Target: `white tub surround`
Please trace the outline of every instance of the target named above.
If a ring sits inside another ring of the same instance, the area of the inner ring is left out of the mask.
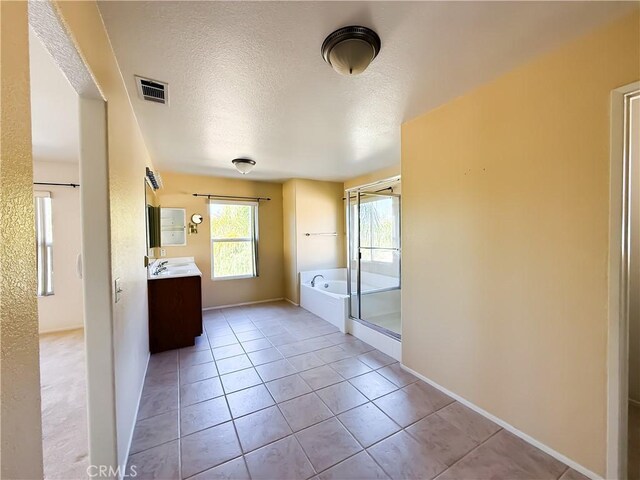
[[[165,258],[157,259],[150,263],[147,269],[147,276],[148,280],[156,280],[160,279],[198,276],[202,277],[202,274],[195,263],[194,257],[177,257],[173,258]],[[157,272],[157,269],[163,262],[167,262],[163,266],[167,268]]]
[[[346,268],[309,271],[300,273],[300,306],[338,327],[342,333],[349,333],[398,360],[401,360],[401,342],[357,320],[349,318],[349,298],[347,290]],[[362,292],[384,292],[385,300],[391,304],[399,302],[400,290],[392,290],[386,291],[390,286],[389,280],[382,275],[374,274],[366,274],[361,283]],[[386,307],[383,303],[376,305],[380,312],[384,313]],[[317,278],[314,287],[311,286],[311,280],[319,274],[324,278]]]

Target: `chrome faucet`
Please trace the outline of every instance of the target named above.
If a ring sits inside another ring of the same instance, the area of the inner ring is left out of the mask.
[[[161,261],[156,264],[153,270],[153,274],[156,275],[166,270],[167,270],[166,264],[167,266],[168,262],[166,259],[165,261]]]
[[[322,277],[324,280],[324,276],[322,275],[315,275],[311,281],[311,287],[315,287],[315,282],[318,277]]]

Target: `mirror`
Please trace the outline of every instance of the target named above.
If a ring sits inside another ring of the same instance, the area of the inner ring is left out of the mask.
[[[186,210],[183,208],[160,208],[161,242],[162,246],[186,246]]]
[[[191,222],[196,225],[198,225],[202,223],[203,219],[202,215],[198,214],[193,214],[191,217]]]
[[[147,256],[151,258],[156,258],[155,249],[161,247],[160,222],[160,208],[158,199],[156,193],[150,186],[145,177],[145,194],[146,216],[145,214],[146,226]]]

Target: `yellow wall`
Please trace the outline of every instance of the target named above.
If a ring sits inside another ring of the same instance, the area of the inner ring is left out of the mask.
[[[607,304],[609,124],[610,90],[639,79],[640,37],[637,13],[519,68],[492,82],[402,126],[403,233],[403,363],[595,472],[605,473]]]
[[[137,412],[137,406],[148,357],[148,321],[146,271],[143,260],[146,253],[145,207],[144,180],[146,166],[152,165],[117,63],[95,2],[70,2],[60,1],[55,4],[107,101],[107,113],[111,244],[112,280],[119,278],[123,290],[120,301],[114,304],[113,319],[114,328],[116,400],[118,443],[118,461],[122,465],[126,458],[131,433]]]
[[[33,180],[31,142],[27,2],[0,2],[0,41],[1,45],[0,96],[1,107],[0,126],[0,336],[1,351],[0,358],[1,398],[0,403],[2,463],[0,473],[1,478],[43,478],[41,431],[38,320],[36,297],[36,266],[34,237]]]
[[[283,229],[282,184],[274,183],[162,172],[163,186],[157,193],[159,204],[163,207],[186,208],[187,220],[195,213],[202,214],[204,221],[199,225],[198,234],[187,235],[187,246],[165,247],[167,257],[193,256],[202,274],[203,308],[283,298]],[[259,202],[259,277],[250,279],[220,280],[211,280],[210,225],[206,197],[193,197],[192,193],[203,193],[207,194],[270,197],[270,201]]]
[[[295,179],[287,181],[283,187],[285,228],[285,297],[295,303],[299,303],[299,287],[298,274],[303,271],[322,269],[341,268],[346,266],[344,215],[343,183]],[[316,235],[306,236],[305,233],[334,233],[338,236],[320,236]]]

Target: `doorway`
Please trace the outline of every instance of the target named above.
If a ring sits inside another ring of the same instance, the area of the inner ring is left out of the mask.
[[[612,91],[611,126],[610,218],[609,297],[609,339],[607,473],[607,478],[640,478],[640,270],[640,81]]]
[[[347,215],[348,231],[348,255],[347,282],[349,302],[349,314],[352,319],[399,341],[401,337],[401,207],[400,177],[395,178],[347,191],[348,203]]]

